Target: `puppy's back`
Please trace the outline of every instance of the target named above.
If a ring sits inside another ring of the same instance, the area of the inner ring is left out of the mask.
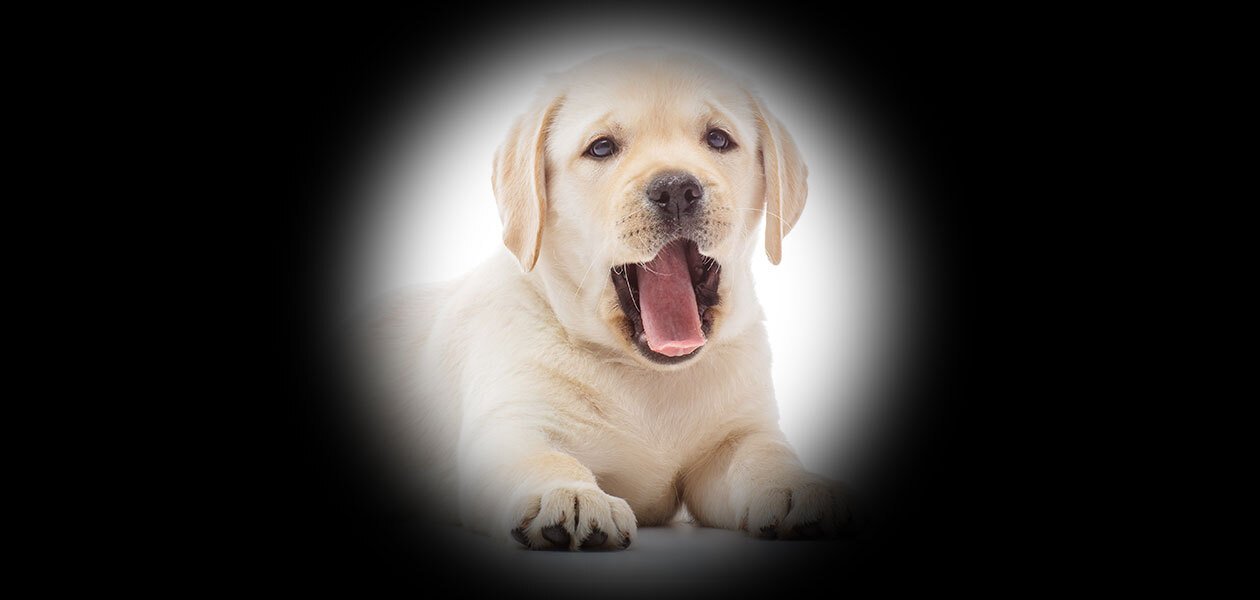
[[[458,435],[459,405],[441,392],[441,376],[433,372],[433,361],[426,355],[434,345],[431,340],[440,315],[461,284],[461,279],[447,282],[409,286],[390,291],[363,311],[355,328],[364,360],[359,369],[364,395],[362,399],[368,437],[386,459],[387,468],[393,471],[391,475],[405,490],[436,513],[441,511],[443,498],[456,487],[454,451]],[[457,523],[457,514],[430,514],[448,523]]]

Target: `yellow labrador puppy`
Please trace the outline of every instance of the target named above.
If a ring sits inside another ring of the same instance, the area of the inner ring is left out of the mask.
[[[669,523],[683,504],[698,523],[775,539],[834,535],[850,518],[837,484],[804,470],[780,430],[770,374],[770,352],[751,276],[751,262],[763,214],[765,247],[772,264],[780,261],[782,240],[800,217],[806,200],[806,168],[791,137],[749,89],[697,57],[655,50],[614,53],[591,60],[549,81],[531,109],[518,119],[494,158],[493,185],[508,250],[457,281],[398,292],[387,299],[373,330],[386,343],[385,377],[405,411],[398,417],[412,442],[413,470],[438,507],[469,528],[537,549],[625,548],[632,543],[638,526]]]

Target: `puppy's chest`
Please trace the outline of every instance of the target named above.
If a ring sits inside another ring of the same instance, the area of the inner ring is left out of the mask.
[[[591,386],[575,398],[560,402],[550,432],[554,441],[595,473],[602,489],[628,501],[642,523],[664,523],[674,516],[679,503],[679,488],[681,476],[725,436],[733,421],[730,417],[738,413],[737,400],[649,387],[632,394],[623,389],[602,390]]]
[[[601,456],[616,456],[620,460],[629,461],[633,459],[679,462],[692,455],[704,444],[710,432],[721,427],[723,419],[718,417],[720,400],[703,395],[649,388],[633,392],[622,389],[604,389],[590,386],[578,391],[575,397],[561,402],[554,416],[554,436],[560,437],[574,454],[589,454],[592,460],[599,460]]]

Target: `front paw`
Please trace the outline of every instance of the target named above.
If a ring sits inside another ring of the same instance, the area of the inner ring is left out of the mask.
[[[764,539],[805,539],[832,538],[851,531],[853,523],[849,495],[842,485],[811,474],[805,474],[752,489],[745,499],[739,528],[753,536]]]
[[[526,497],[517,509],[520,515],[519,525],[510,531],[511,537],[529,549],[575,550],[622,549],[629,547],[637,533],[635,517],[626,501],[585,485],[564,486],[560,485],[541,494]]]

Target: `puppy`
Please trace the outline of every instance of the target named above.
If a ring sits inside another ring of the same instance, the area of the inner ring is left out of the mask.
[[[770,352],[751,276],[751,261],[764,215],[764,245],[771,263],[780,263],[783,239],[800,217],[806,201],[806,167],[790,135],[750,90],[699,57],[662,51],[632,51],[599,56],[547,82],[531,109],[517,120],[494,157],[492,183],[503,227],[504,253],[456,281],[399,291],[384,299],[371,325],[380,379],[399,402],[393,417],[410,445],[408,472],[429,496],[430,506],[467,527],[535,549],[627,548],[639,527],[669,523],[684,504],[697,523],[772,538],[834,536],[850,519],[839,485],[804,470],[780,430],[770,374]]]

